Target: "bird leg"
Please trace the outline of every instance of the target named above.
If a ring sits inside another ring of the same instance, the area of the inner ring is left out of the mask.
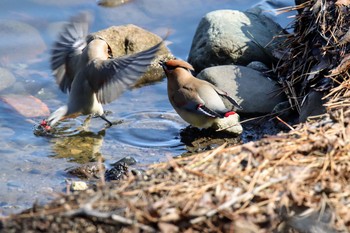
[[[108,128],[112,126],[114,124],[108,120],[104,114],[103,115],[99,115],[99,117],[105,121],[106,121],[107,125],[106,123],[106,128]]]

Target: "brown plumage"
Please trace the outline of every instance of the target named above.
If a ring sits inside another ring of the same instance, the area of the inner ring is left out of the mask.
[[[218,119],[234,114],[233,108],[242,109],[240,105],[223,91],[206,81],[195,78],[191,73],[195,69],[188,63],[181,60],[169,60],[169,61],[161,63],[168,80],[167,91],[168,89],[168,97],[170,102],[178,114],[187,122],[193,126],[200,128],[208,128]],[[223,97],[232,103],[232,109],[228,109],[223,102]]]

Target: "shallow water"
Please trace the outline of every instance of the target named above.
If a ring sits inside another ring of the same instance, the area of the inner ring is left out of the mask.
[[[133,156],[141,164],[148,164],[166,160],[168,156],[176,156],[186,151],[179,138],[179,131],[187,125],[174,112],[168,101],[166,93],[166,82],[162,82],[127,91],[118,99],[104,108],[112,113],[108,116],[111,121],[124,121],[105,131],[101,131],[104,125],[102,119],[91,119],[89,128],[83,132],[76,129],[87,117],[80,117],[75,120],[62,123],[65,137],[38,137],[33,134],[33,125],[44,117],[25,117],[17,113],[5,103],[0,101],[0,215],[17,212],[31,206],[36,199],[40,204],[53,197],[55,192],[64,192],[66,175],[64,170],[79,162],[95,161],[101,155],[107,164],[118,160],[126,156]],[[113,25],[135,24],[162,36],[167,29],[172,29],[168,40],[173,43],[168,46],[175,56],[185,60],[189,51],[193,35],[201,17],[206,13],[218,9],[231,9],[244,10],[258,2],[257,0],[181,0],[177,1],[159,0],[134,0],[124,5],[114,8],[98,7],[94,0],[1,0],[0,5],[0,29],[2,36],[0,40],[0,67],[4,67],[12,73],[15,78],[5,89],[0,89],[0,95],[15,94],[33,95],[44,102],[52,112],[65,103],[66,97],[56,86],[49,67],[49,50],[62,23],[81,10],[88,10],[94,13],[95,17],[91,32],[103,29]],[[14,25],[13,21],[24,22],[30,25],[38,35],[34,36],[19,26],[18,33],[11,33],[11,29],[4,29],[4,25]]]

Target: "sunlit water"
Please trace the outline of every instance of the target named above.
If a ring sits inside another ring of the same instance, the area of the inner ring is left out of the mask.
[[[32,127],[42,118],[27,118],[18,114],[0,100],[0,214],[14,213],[31,206],[34,201],[45,202],[57,192],[62,192],[65,187],[65,169],[78,162],[95,161],[97,156],[102,156],[106,163],[114,162],[126,156],[133,156],[141,164],[148,164],[166,160],[168,156],[180,155],[185,150],[179,139],[179,131],[187,125],[175,113],[168,101],[166,93],[166,81],[125,92],[122,96],[111,104],[104,107],[112,113],[108,116],[111,121],[123,121],[104,131],[104,121],[98,118],[92,118],[86,128],[80,128],[87,117],[80,117],[70,122],[61,122],[59,136],[48,137],[34,136]],[[164,33],[167,29],[171,29],[171,35],[167,38],[172,43],[168,46],[176,57],[186,60],[197,25],[205,13],[218,9],[231,9],[244,10],[253,5],[258,0],[181,0],[177,1],[159,0],[134,0],[127,4],[114,8],[101,8],[92,0],[0,0],[0,22],[10,25],[9,20],[23,22],[32,26],[39,34],[39,39],[27,36],[23,33],[10,37],[6,30],[1,32],[0,45],[0,67],[6,67],[16,77],[15,82],[5,89],[0,91],[0,95],[13,94],[23,94],[32,95],[42,100],[52,111],[65,104],[66,96],[57,88],[49,66],[49,50],[62,23],[81,10],[88,10],[94,13],[95,17],[91,32],[103,29],[113,25],[134,24],[158,34]],[[37,43],[40,38],[43,43]]]

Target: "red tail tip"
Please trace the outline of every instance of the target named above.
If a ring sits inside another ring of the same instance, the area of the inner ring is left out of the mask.
[[[225,117],[230,117],[228,116],[233,115],[237,113],[233,111],[229,111],[231,112],[226,112],[224,116]]]

